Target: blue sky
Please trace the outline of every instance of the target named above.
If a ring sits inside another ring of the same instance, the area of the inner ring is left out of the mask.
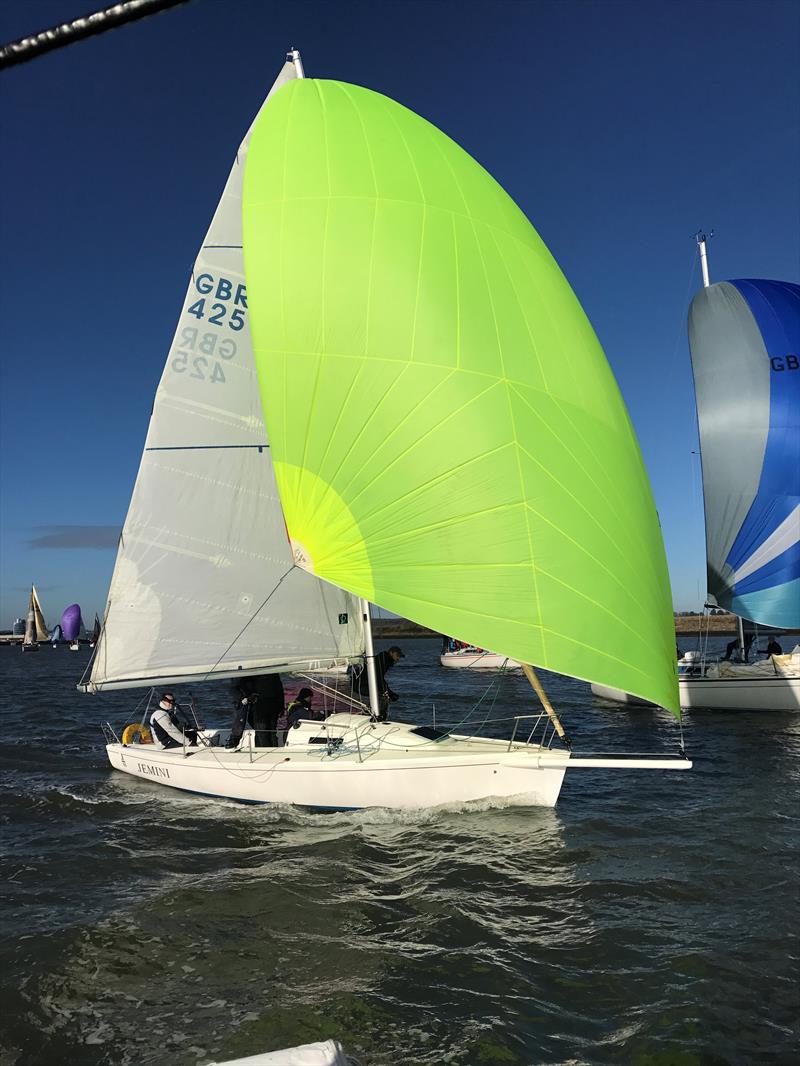
[[[3,72],[0,256],[2,260],[2,421],[0,451],[0,629],[24,612],[30,581],[36,581],[50,621],[76,599],[89,617],[101,612],[152,403],[194,258],[241,137],[292,44],[302,49],[308,75],[341,78],[386,93],[438,125],[486,166],[526,212],[558,260],[600,336],[637,430],[660,512],[677,609],[697,609],[706,587],[696,428],[685,325],[688,299],[700,281],[691,234],[700,226],[716,229],[709,253],[712,278],[761,277],[800,280],[800,83],[797,78],[800,20],[796,5],[781,0],[633,2],[262,2],[258,0],[193,0],[187,5]],[[92,0],[6,0],[0,8],[0,35],[4,41],[86,13]]]

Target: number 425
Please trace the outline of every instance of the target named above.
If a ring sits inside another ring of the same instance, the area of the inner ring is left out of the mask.
[[[210,361],[203,356],[194,357],[189,365],[189,357],[187,352],[179,351],[171,363],[173,371],[180,373],[184,372],[191,367],[189,377],[201,380],[207,380],[212,383],[225,383],[226,379],[222,368],[219,362],[214,360],[210,375],[206,375]]]

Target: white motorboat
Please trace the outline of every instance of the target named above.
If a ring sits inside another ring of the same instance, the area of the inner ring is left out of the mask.
[[[652,494],[624,404],[590,325],[558,267],[512,201],[469,156],[428,123],[384,97],[349,84],[304,80],[299,55],[292,52],[239,151],[198,258],[153,406],[146,444],[119,547],[100,637],[83,687],[88,691],[169,686],[274,673],[304,674],[361,663],[369,678],[369,702],[289,730],[286,747],[257,747],[254,734],[230,751],[225,731],[201,730],[199,745],[168,749],[142,742],[142,729],[106,733],[111,766],[147,781],[235,800],[329,808],[424,807],[501,797],[552,807],[567,769],[688,769],[686,756],[580,756],[569,751],[565,732],[531,665],[622,686],[678,709],[666,562]],[[389,693],[379,691],[368,602],[521,665],[545,710],[509,718],[506,740],[382,721]],[[436,253],[421,284],[418,223],[441,218],[446,228],[424,245]],[[508,330],[502,359],[486,339]],[[492,299],[487,299],[487,263],[492,263]],[[463,247],[457,256],[447,251],[456,234]],[[375,220],[385,210],[391,236]],[[415,311],[400,292],[425,304]],[[505,258],[496,249],[509,233]],[[552,329],[554,306],[563,320]]]
[[[457,650],[443,652],[440,656],[440,664],[445,667],[456,669],[489,670],[521,670],[521,663],[496,653],[474,648],[462,648]]]

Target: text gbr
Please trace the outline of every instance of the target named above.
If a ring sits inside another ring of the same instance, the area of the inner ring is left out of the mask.
[[[800,369],[800,358],[795,354],[788,354],[785,356],[775,356],[770,358],[772,370],[778,372],[786,370],[796,370]]]
[[[244,328],[247,306],[246,287],[244,283],[203,271],[194,278],[194,291],[190,289],[172,349],[171,368],[174,373],[188,373],[188,377],[214,384],[224,384],[226,380],[223,362],[232,360],[237,352],[237,344],[228,331],[236,333]],[[202,327],[188,323],[188,316],[215,328],[204,331]]]

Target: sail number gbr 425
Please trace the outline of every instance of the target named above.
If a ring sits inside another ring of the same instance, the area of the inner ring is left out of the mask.
[[[203,271],[194,278],[194,290],[190,289],[187,301],[175,339],[170,364],[174,373],[188,373],[190,377],[207,381],[212,384],[225,383],[224,362],[230,362],[237,354],[237,343],[228,331],[237,333],[244,328],[247,308],[246,288],[244,283]],[[190,324],[190,317],[203,325]]]

